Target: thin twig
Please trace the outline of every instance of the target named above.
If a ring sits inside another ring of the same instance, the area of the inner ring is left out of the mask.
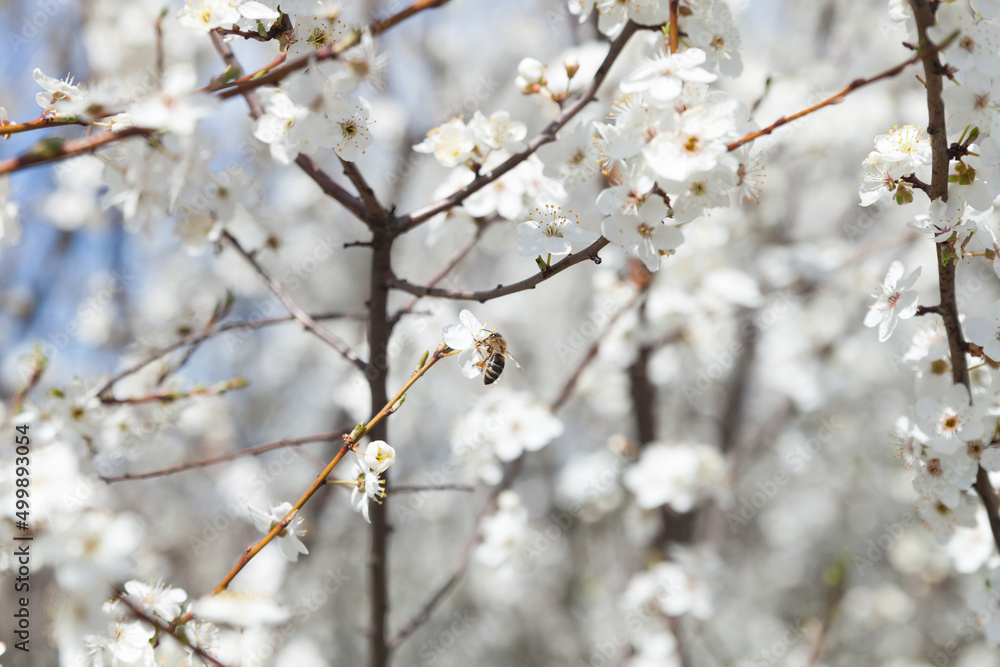
[[[733,151],[743,145],[763,136],[770,134],[780,127],[828,106],[834,105],[843,101],[847,95],[863,87],[887,78],[896,76],[909,66],[920,61],[923,56],[919,53],[899,64],[872,77],[856,79],[840,91],[828,98],[816,104],[789,116],[783,116],[770,125],[760,130],[750,133],[726,146],[729,151]],[[947,47],[954,38],[953,36],[938,46],[929,46],[924,53],[936,57],[937,53]]]
[[[429,619],[432,612],[444,599],[461,578],[468,566],[475,547],[479,541],[479,528],[483,519],[495,510],[497,497],[505,490],[510,488],[521,469],[525,455],[523,454],[509,464],[501,481],[493,490],[476,516],[469,536],[449,577],[433,592],[429,598],[409,620],[389,640],[389,646],[393,648],[397,646]],[[612,316],[604,330],[566,382],[555,401],[550,406],[553,412],[562,407],[571,394],[572,390],[583,371],[595,357],[601,341],[611,329],[616,320],[633,306],[642,298],[644,291],[640,289],[630,301]]]
[[[475,518],[471,532],[464,545],[457,562],[446,580],[419,609],[388,641],[388,646],[394,649],[429,619],[432,612],[454,587],[461,578],[468,566],[480,538],[479,529],[483,519],[494,511],[498,496],[512,485],[522,466],[524,457],[524,453],[509,464],[501,481],[492,491]]]
[[[283,286],[268,274],[252,255],[246,251],[228,231],[224,231],[223,236],[250,265],[255,269],[298,322],[305,328],[332,347],[361,371],[366,372],[367,364],[358,357],[345,342],[321,326],[292,299]]]
[[[99,396],[105,393],[122,379],[137,372],[149,364],[178,349],[188,346],[195,346],[208,339],[231,330],[248,330],[297,321],[294,315],[287,316],[234,322],[220,325],[211,330],[189,335],[179,339],[168,345],[150,353],[145,357],[110,378],[99,388],[91,393],[95,396]],[[358,314],[330,312],[332,313],[315,314],[310,316],[316,321],[341,318],[359,318]]]
[[[437,8],[446,4],[451,0],[416,0],[412,5],[385,19],[373,22],[369,28],[373,36],[384,32],[417,13],[425,10]]]
[[[19,156],[0,162],[0,175],[11,173],[32,167],[50,163],[78,155],[91,152],[105,145],[133,137],[152,135],[154,131],[147,128],[137,127],[128,127],[116,132],[106,132],[92,137],[64,140],[60,138],[50,138],[42,140]],[[8,130],[4,127],[3,132]]]
[[[466,256],[478,243],[490,222],[486,221],[477,225],[476,233],[423,285],[427,287],[434,287],[459,265]],[[390,318],[390,327],[394,326],[404,315],[410,314],[421,297],[414,296]]]
[[[393,486],[392,491],[393,494],[411,493],[426,491],[445,491],[474,492],[475,488],[473,486],[454,484],[443,484],[441,485],[422,485],[400,486]]]
[[[598,252],[610,243],[606,238],[602,237],[586,248],[569,255],[546,270],[521,281],[492,289],[479,291],[468,291],[417,285],[392,276],[387,279],[387,286],[419,296],[430,296],[450,299],[476,301],[483,303],[489,300],[534,288],[538,284],[575,265],[588,259],[600,264]]]
[[[32,355],[32,361],[31,372],[23,388],[18,392],[14,398],[12,409],[12,414],[16,415],[20,413],[25,398],[37,385],[47,366],[48,360],[42,353],[40,347],[37,347]]]
[[[296,438],[290,438],[216,456],[143,473],[127,473],[116,476],[102,476],[98,478],[109,484],[124,481],[129,481],[146,479],[168,475],[192,469],[205,467],[247,456],[254,456],[286,447],[292,447],[310,443],[342,440],[344,434],[341,430]]]
[[[363,426],[343,438],[344,444],[335,456],[319,474],[316,479],[296,502],[282,520],[276,524],[262,539],[244,551],[237,563],[207,597],[221,592],[226,589],[235,577],[263,548],[288,527],[299,511],[319,489],[327,484],[332,471],[348,452],[353,449],[361,439],[372,432],[393,410],[411,386],[441,359],[458,353],[447,348],[442,344],[425,361],[394,396],[388,400],[379,412]],[[194,616],[194,607],[180,621],[185,622]]]
[[[678,24],[679,10],[679,6],[680,0],[670,0],[669,7],[669,45],[670,53],[676,53],[679,49],[679,28]]]
[[[228,99],[263,86],[274,85],[293,73],[306,67],[315,62],[334,59],[360,42],[362,31],[356,30],[350,36],[277,67],[269,66],[260,72],[256,72],[235,82],[207,87],[204,91],[211,92],[221,91],[218,96],[221,99]],[[373,36],[384,32],[412,15],[444,4],[448,0],[419,0],[412,5],[382,21],[375,21],[369,29]]]
[[[369,223],[380,223],[386,219],[386,210],[378,200],[373,190],[364,177],[355,163],[338,157],[345,174],[355,187],[359,197],[367,210],[368,215],[360,219]]]
[[[583,373],[596,357],[604,339],[619,318],[638,303],[645,293],[644,291],[637,291],[629,301],[611,316],[604,330],[594,341],[563,386],[556,398],[551,405],[551,409],[554,413],[565,404]]]
[[[169,635],[178,642],[191,650],[204,662],[220,667],[226,667],[226,665],[200,647],[192,643],[184,636],[177,633],[176,625],[169,625],[150,615],[129,599],[124,591],[120,589],[115,589],[113,598],[126,606],[136,618],[154,627],[160,633]]]
[[[87,126],[87,122],[79,120],[63,120],[53,115],[49,114],[27,122],[14,124],[7,121],[0,122],[0,138],[5,139],[14,134],[52,127],[56,127],[72,125]]]
[[[339,203],[359,219],[367,222],[365,206],[359,198],[352,195],[337,183],[310,158],[306,155],[300,153],[295,160],[296,164],[322,189],[325,194]],[[241,66],[230,47],[216,31],[211,34],[214,46],[228,67],[236,71],[242,71]],[[249,87],[243,91],[243,95],[248,105],[251,117],[256,120],[263,115],[263,108],[253,88]]]
[[[620,35],[611,43],[609,51],[588,87],[581,97],[563,111],[558,118],[548,125],[541,133],[531,140],[525,150],[512,156],[490,171],[480,175],[469,184],[443,199],[425,206],[397,219],[397,223],[401,233],[408,232],[438,214],[460,204],[468,197],[494,181],[524,161],[542,146],[555,140],[557,132],[571,120],[586,106],[596,98],[597,92],[625,45],[638,28],[634,23],[628,22]]]
[[[155,402],[166,403],[197,396],[216,396],[231,390],[245,388],[249,384],[244,378],[236,378],[231,380],[222,382],[209,387],[201,387],[193,389],[187,392],[173,391],[157,392],[142,396],[120,398],[104,395],[98,397],[103,404],[110,405],[151,403]]]

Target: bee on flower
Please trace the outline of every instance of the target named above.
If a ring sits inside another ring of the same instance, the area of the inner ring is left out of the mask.
[[[506,364],[506,359],[511,359],[520,369],[525,370],[518,360],[509,352],[506,340],[495,330],[488,329],[466,308],[459,314],[460,324],[453,324],[445,326],[442,333],[443,341],[452,349],[461,350],[458,361],[463,373],[470,378],[475,378],[482,373],[484,377],[484,384],[492,384],[498,380]]]

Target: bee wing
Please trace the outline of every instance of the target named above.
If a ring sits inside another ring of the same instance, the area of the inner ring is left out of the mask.
[[[506,357],[513,361],[516,366],[522,370],[527,374],[528,372],[526,368],[508,351],[506,353]]]

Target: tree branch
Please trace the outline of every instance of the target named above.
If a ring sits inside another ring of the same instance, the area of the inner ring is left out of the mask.
[[[296,321],[294,314],[281,317],[243,321],[228,323],[200,333],[192,334],[179,339],[168,345],[152,352],[145,357],[113,376],[91,394],[99,397],[113,387],[117,382],[126,377],[137,372],[149,364],[182,347],[198,345],[208,339],[234,329],[255,329],[273,325],[292,322]],[[311,315],[314,320],[320,320],[342,318],[358,318],[356,314],[342,313],[326,313]]]
[[[456,585],[466,570],[480,538],[479,529],[482,520],[495,510],[498,496],[512,485],[522,466],[525,455],[523,453],[509,464],[500,483],[493,489],[474,520],[471,532],[450,575],[445,581],[404,625],[388,641],[389,648],[395,648],[429,619],[432,612]]]
[[[358,191],[358,195],[367,212],[367,216],[360,218],[370,226],[374,224],[384,222],[386,218],[386,210],[378,200],[372,188],[367,182],[354,162],[345,160],[338,157],[345,174]]]
[[[932,177],[928,194],[931,200],[948,200],[949,153],[947,139],[945,105],[943,99],[943,68],[937,51],[926,32],[935,24],[935,4],[925,0],[909,0],[915,16],[919,41],[918,55],[923,63],[928,111],[927,132],[931,139],[932,155]],[[954,242],[936,243],[940,303],[936,310],[943,320],[951,355],[953,383],[965,385],[972,392],[965,351],[967,347],[961,327],[955,289],[957,260],[954,256],[948,257],[946,246]],[[984,469],[979,467],[975,488],[986,510],[996,546],[1000,551],[1000,516],[996,494]]]
[[[471,532],[450,575],[408,621],[389,639],[389,646],[395,648],[429,619],[434,609],[445,599],[461,578],[470,563],[474,550],[480,539],[479,528],[483,519],[495,510],[498,496],[505,490],[510,488],[521,469],[525,457],[523,453],[507,467],[501,481],[490,494],[474,520]],[[550,407],[554,413],[565,404],[583,371],[596,357],[601,342],[621,315],[626,312],[642,299],[645,293],[645,289],[640,289],[630,300],[611,317],[607,325],[581,360]]]
[[[307,155],[300,153],[295,160],[296,164],[322,189],[325,194],[339,203],[360,220],[367,222],[365,206],[359,198],[352,195],[329,176]],[[211,37],[214,47],[229,67],[238,70],[242,69],[231,48],[218,33],[213,31]],[[263,109],[253,89],[246,89],[243,94],[249,108],[251,117],[255,120],[263,116]]]
[[[136,136],[151,136],[155,131],[147,128],[135,127],[128,127],[116,132],[105,132],[93,137],[88,137],[77,139],[48,138],[41,140],[22,155],[0,162],[0,175],[11,173],[32,167],[61,160],[78,155],[91,152],[105,145]]]
[[[433,287],[447,276],[466,256],[477,244],[490,222],[482,222],[477,225],[476,234],[471,238],[423,285],[428,288]],[[414,296],[390,318],[390,325],[394,326],[403,316],[411,312],[421,297]]]
[[[252,255],[247,252],[229,232],[224,231],[223,236],[266,282],[272,291],[282,302],[292,315],[302,326],[332,347],[356,367],[364,373],[369,366],[357,356],[344,341],[322,327],[292,299],[282,285],[268,274]]]
[[[341,431],[310,435],[298,438],[289,438],[278,441],[224,454],[219,456],[203,459],[143,473],[127,473],[116,476],[98,476],[103,481],[109,484],[122,481],[129,481],[145,479],[168,475],[187,470],[209,466],[246,456],[254,456],[286,447],[291,447],[316,442],[337,441],[345,434]]]
[[[276,84],[291,74],[306,67],[313,62],[335,59],[347,50],[359,43],[362,32],[356,29],[352,34],[343,39],[271,70],[264,74],[255,73],[229,84],[210,86],[203,90],[210,92],[220,91],[218,97],[222,99],[228,99],[263,86]],[[372,35],[375,36],[390,29],[404,20],[422,11],[438,7],[444,4],[449,0],[417,0],[413,5],[384,20],[372,23],[369,29]]]
[[[372,406],[386,402],[386,385],[389,369],[388,343],[391,332],[388,310],[388,289],[384,279],[392,274],[391,257],[395,236],[382,226],[374,230],[369,281],[369,323],[368,338],[371,357],[367,376]],[[388,664],[390,647],[387,641],[387,624],[389,605],[388,580],[388,498],[382,504],[371,507],[369,513],[372,529],[368,554],[369,582],[369,667],[384,667]],[[382,420],[369,432],[373,439],[389,441],[387,424]],[[385,476],[386,492],[389,493],[389,479]]]
[[[555,141],[557,132],[563,127],[596,97],[597,92],[625,45],[639,27],[630,21],[625,27],[621,35],[612,42],[608,53],[587,89],[578,100],[564,110],[556,120],[551,123],[538,135],[530,141],[526,150],[512,156],[489,172],[482,174],[470,183],[446,198],[430,204],[397,219],[400,232],[405,233],[415,228],[432,217],[461,203],[468,197],[493,182],[528,158],[543,145]]]
[[[360,198],[351,195],[348,191],[338,184],[309,157],[300,153],[296,158],[295,162],[326,194],[342,205],[358,219],[369,225],[369,220],[365,206]]]
[[[481,303],[500,297],[534,288],[537,285],[574,265],[589,259],[599,264],[601,260],[597,253],[610,242],[602,237],[586,248],[569,255],[544,271],[521,281],[504,286],[501,285],[494,289],[478,291],[466,291],[417,285],[392,276],[387,279],[387,286],[419,296],[429,296],[459,300],[477,301]]]
[[[939,51],[947,47],[956,36],[952,36],[939,46],[930,45],[920,53],[893,67],[871,77],[856,79],[834,95],[816,104],[790,116],[783,116],[770,125],[760,130],[748,134],[727,146],[728,151],[732,151],[743,145],[763,136],[770,134],[780,127],[828,106],[839,104],[851,93],[870,84],[898,75],[907,67],[918,62],[925,56],[932,56],[936,59]]]
[[[385,19],[373,22],[370,26],[370,30],[373,36],[386,31],[408,18],[422,11],[440,7],[448,3],[451,0],[416,0],[412,5]]]
[[[154,627],[159,633],[168,635],[181,644],[190,649],[203,661],[216,667],[226,667],[226,665],[200,647],[192,643],[184,636],[177,633],[176,625],[169,625],[148,614],[141,608],[132,602],[124,591],[120,589],[115,589],[113,598],[127,607],[136,618]]]
[[[6,139],[14,134],[52,127],[58,127],[72,125],[87,126],[88,122],[77,120],[65,120],[49,115],[44,114],[36,119],[22,123],[13,124],[8,121],[0,121],[0,139]]]

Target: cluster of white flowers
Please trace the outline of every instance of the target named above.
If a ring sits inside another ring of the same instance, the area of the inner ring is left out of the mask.
[[[525,452],[539,451],[564,433],[564,426],[561,420],[553,414],[549,408],[526,392],[512,392],[499,389],[490,392],[481,398],[473,408],[459,417],[453,427],[451,437],[452,449],[456,457],[474,470],[483,481],[490,484],[498,484],[502,475],[501,464],[515,460]]]
[[[290,164],[300,153],[314,155],[321,147],[333,148],[341,159],[354,162],[374,141],[369,127],[370,105],[364,98],[358,97],[349,101],[340,90],[343,86],[331,81],[320,68],[312,67],[302,73],[289,78],[281,88],[263,88],[259,93],[265,113],[255,121],[254,136],[268,145],[273,158],[283,164]]]
[[[759,191],[760,167],[758,156],[751,157],[748,148],[733,152],[728,145],[756,128],[749,120],[747,107],[708,85],[718,78],[714,70],[735,77],[743,69],[738,52],[740,40],[730,11],[724,2],[682,2],[686,33],[693,38],[680,52],[670,53],[655,35],[648,39],[646,61],[622,79],[612,121],[577,122],[562,131],[554,145],[538,152],[546,177],[556,179],[539,193],[524,187],[514,174],[531,160],[496,181],[509,206],[492,201],[483,208],[481,192],[469,198],[464,207],[473,217],[496,212],[506,218],[519,221],[520,255],[568,254],[571,242],[585,243],[596,235],[587,226],[597,227],[597,220],[584,220],[581,227],[570,226],[558,207],[567,198],[562,193],[602,170],[613,182],[597,198],[603,236],[639,256],[650,270],[659,270],[661,257],[671,255],[685,238],[678,228],[715,208],[730,206],[742,195],[754,199]],[[454,173],[439,194],[445,195],[469,183],[477,172],[489,170],[516,149],[510,148],[493,161],[476,129],[482,120],[465,125],[459,118],[432,130],[416,150],[434,155],[442,166],[466,168]],[[601,31],[615,36],[629,19],[645,24],[663,23],[669,12],[669,2],[599,3]],[[558,101],[566,96],[549,80],[552,74],[541,62],[528,57],[519,63],[517,84],[524,93],[545,93]],[[594,2],[570,4],[583,20],[594,6]],[[580,64],[568,61],[564,66],[570,80]],[[523,195],[536,196],[535,205],[523,206]],[[518,140],[523,137],[522,124],[516,123]],[[525,214],[534,208],[540,215]]]
[[[624,479],[625,487],[635,495],[637,504],[644,509],[648,509],[668,505],[674,510],[682,513],[691,511],[699,501],[707,497],[724,497],[726,485],[725,463],[717,448],[709,445],[699,444],[674,444],[652,443],[645,447],[638,462],[626,472]]]
[[[194,654],[193,647],[209,652],[214,651],[217,638],[217,629],[213,624],[194,620],[178,623],[187,605],[187,593],[183,589],[175,588],[161,582],[144,582],[132,580],[124,584],[124,596],[127,602],[166,627],[176,624],[176,632],[185,637],[189,645],[180,650],[177,642],[152,642],[158,630],[146,621],[137,620],[127,605],[116,599],[103,605],[103,611],[114,619],[106,634],[91,634],[84,639],[89,664],[122,667],[137,665],[152,667],[165,661],[181,660],[185,663],[192,663]]]
[[[517,493],[506,489],[497,497],[497,511],[484,519],[481,527],[482,541],[477,548],[475,554],[477,560],[492,568],[497,568],[504,575],[510,575],[521,553],[526,547],[531,536],[528,513]]]

